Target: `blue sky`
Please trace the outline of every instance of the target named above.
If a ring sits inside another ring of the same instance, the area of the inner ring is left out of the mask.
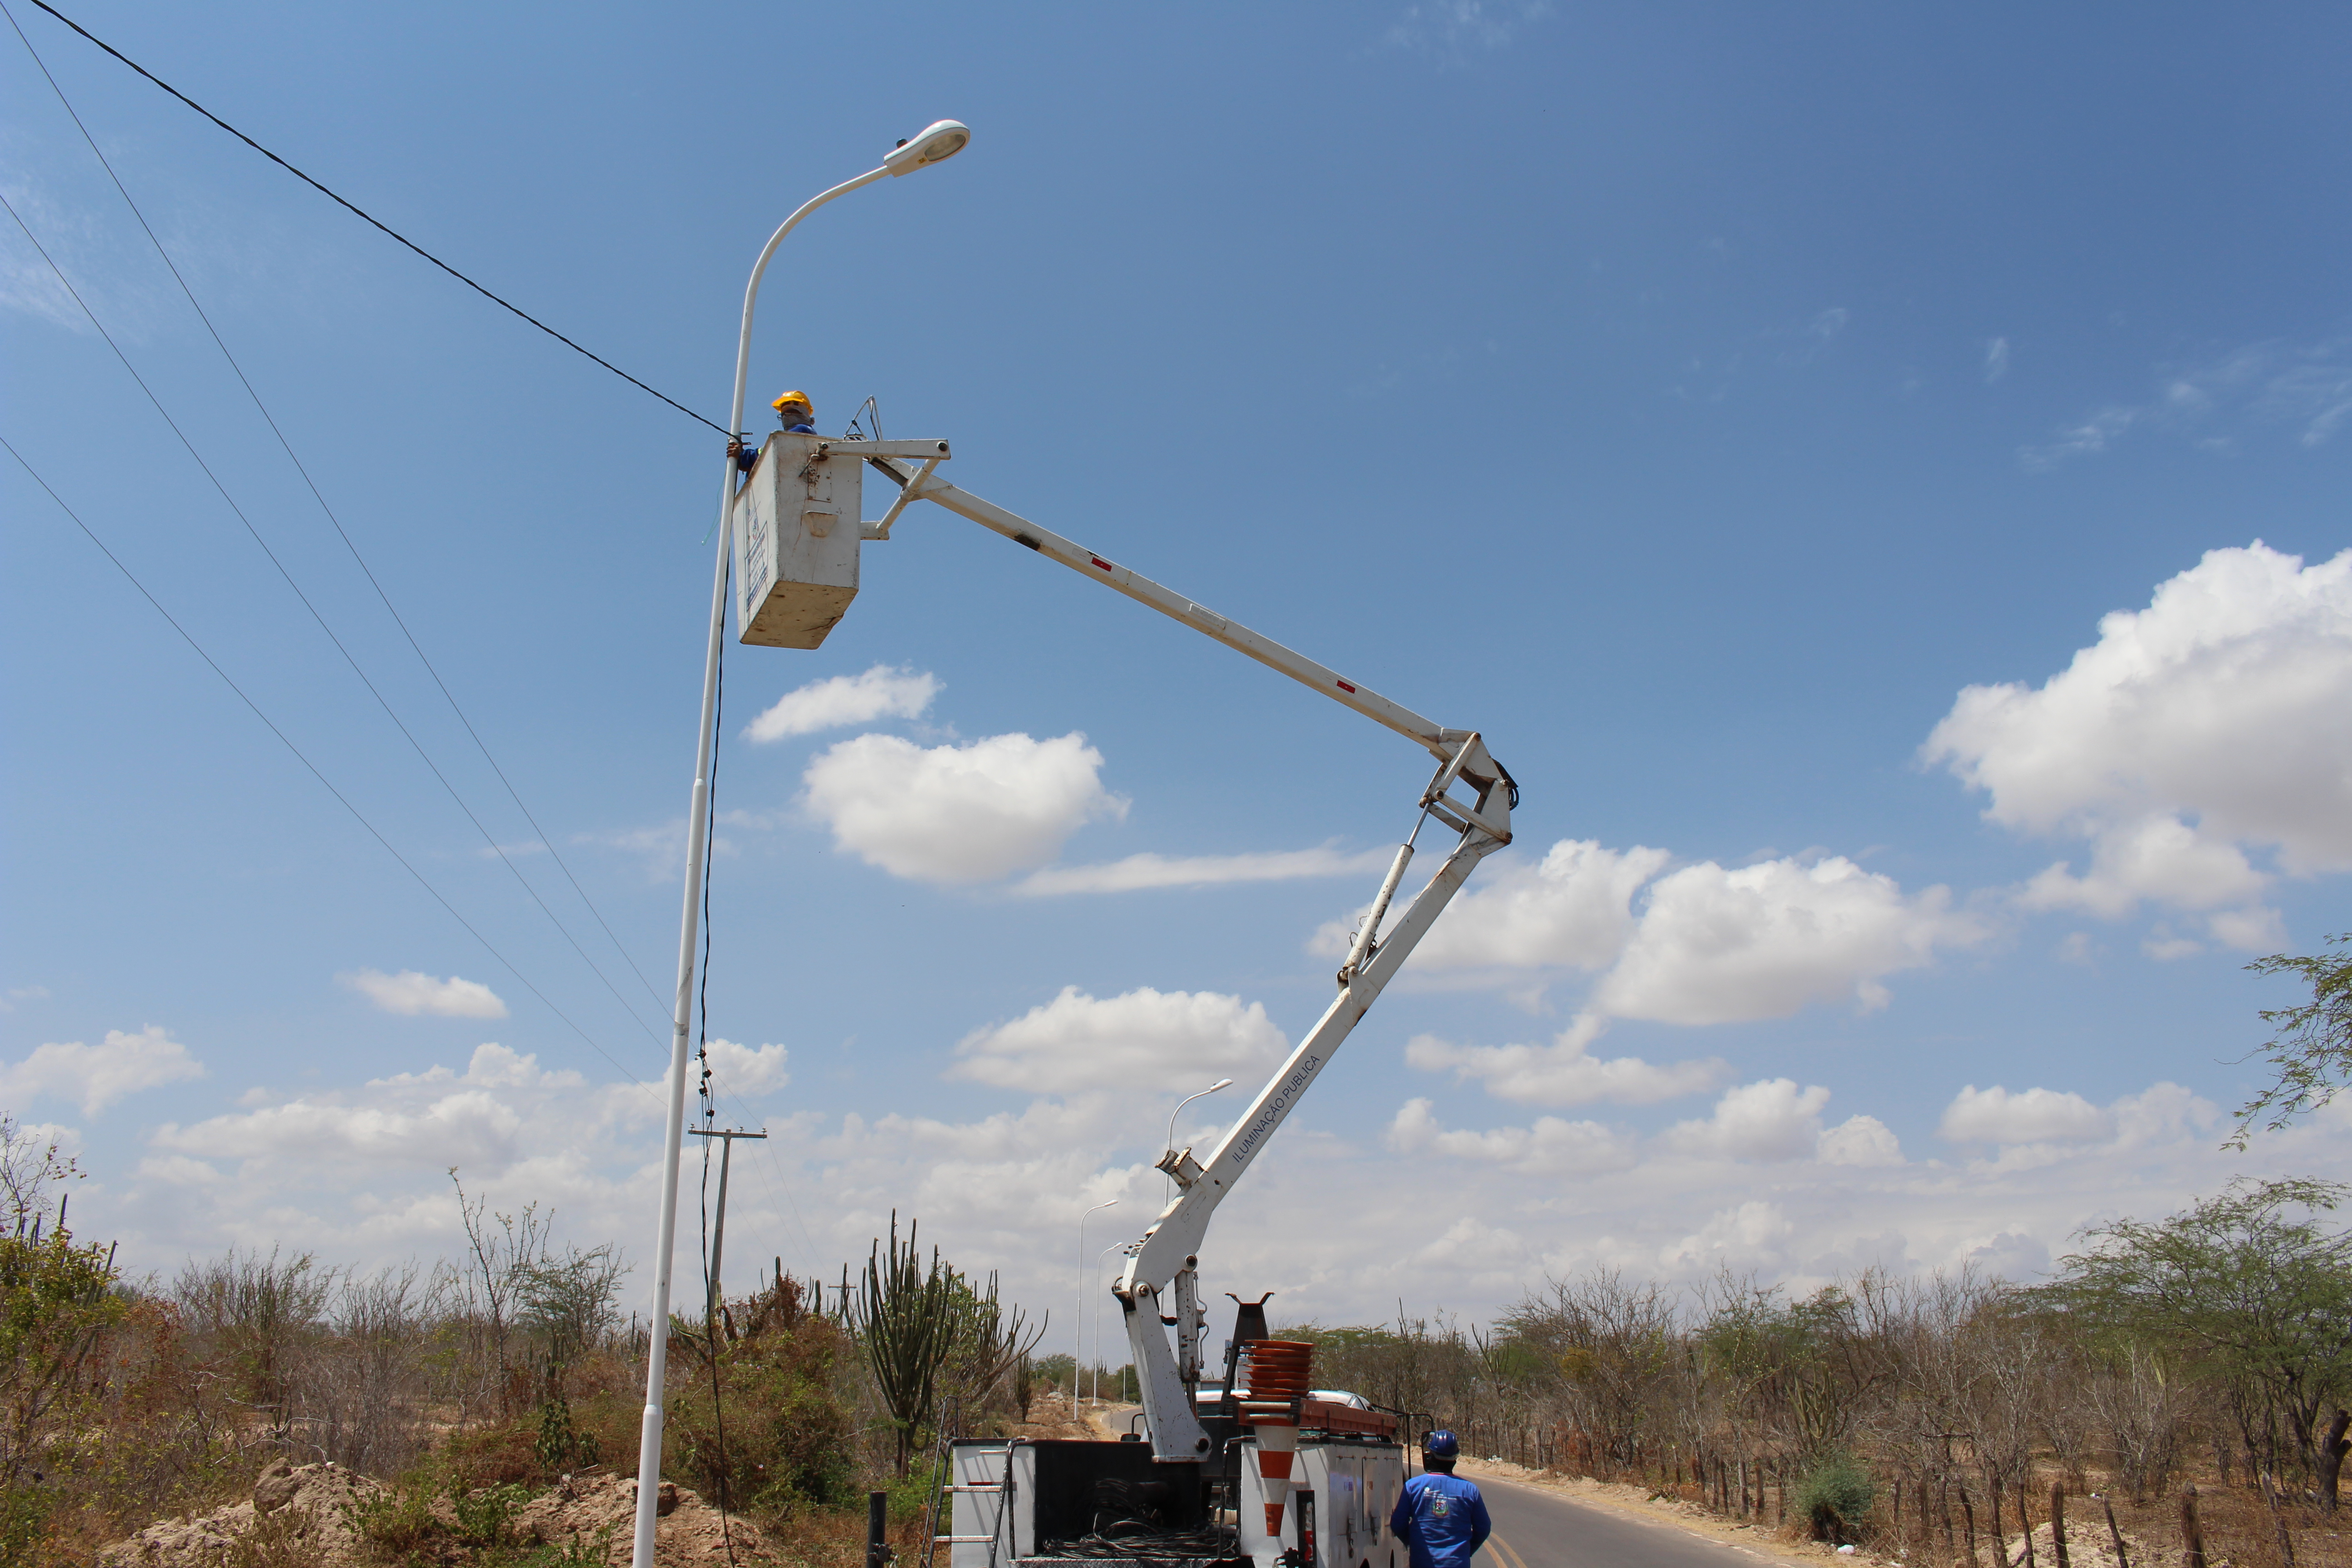
[[[942,115],[974,128],[963,157],[845,197],[788,239],[762,298],[751,390],[810,389],[827,431],[872,395],[889,435],[950,437],[950,478],[1491,742],[1527,789],[1512,857],[1490,863],[1219,1222],[1208,1274],[1330,1320],[1441,1305],[1475,1313],[1594,1262],[1694,1279],[1724,1264],[1802,1283],[1866,1262],[2032,1272],[2101,1215],[2158,1212],[2243,1170],[2346,1173],[2335,1123],[2220,1153],[2263,1007],[2293,999],[2240,966],[2343,929],[2352,685],[2352,301],[2344,281],[2352,113],[2328,71],[2352,41],[2340,11],[1526,5],[775,9],[168,7],[86,0],[79,21],[403,233],[685,405],[722,421],[743,274],[783,214]],[[10,5],[540,827],[523,820],[363,578],[20,44],[5,47],[5,194],[515,868],[489,853],[13,223],[0,230],[6,437],[513,970],[417,887],[11,463],[0,633],[8,693],[0,1101],[81,1151],[85,1208],[142,1268],[238,1241],[363,1263],[444,1250],[457,1223],[442,1172],[645,1254],[661,1005],[672,965],[717,438],[440,274],[27,6]],[[1097,1240],[1140,1228],[1174,1100],[1226,1072],[1254,1085],[1329,997],[1328,934],[1367,899],[1425,773],[1409,744],[950,515],[921,508],[866,555],[861,598],[822,651],[730,647],[709,994],[730,1118],[772,1128],[735,1192],[742,1254],[828,1273],[899,1209],[1026,1296],[1066,1298],[1079,1209],[1117,1196]],[[1192,885],[1054,894],[1139,854],[1190,862]],[[753,741],[751,721],[805,687],[791,714],[827,726]],[[1186,1113],[1205,1134],[1239,1089]]]

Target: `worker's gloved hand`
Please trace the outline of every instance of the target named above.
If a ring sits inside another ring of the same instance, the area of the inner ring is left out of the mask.
[[[732,459],[741,457],[744,444],[739,437],[730,437],[727,446],[728,456]]]

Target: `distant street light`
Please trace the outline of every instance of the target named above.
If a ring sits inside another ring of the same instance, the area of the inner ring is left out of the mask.
[[[1174,1153],[1174,1130],[1177,1119],[1184,1108],[1195,1100],[1231,1087],[1234,1080],[1225,1078],[1179,1102],[1170,1118],[1165,1147],[1170,1153]],[[1173,1196],[1173,1181],[1171,1173],[1168,1180],[1169,1195]]]
[[[667,1092],[664,1168],[654,1261],[656,1270],[645,1408],[642,1420],[632,1568],[655,1568],[667,1341],[698,926],[708,834],[718,676],[726,611],[726,589],[731,545],[730,526],[737,471],[731,452],[724,460],[716,532],[718,546],[709,615],[696,766],[690,797],[688,843]],[[901,175],[951,157],[969,142],[971,132],[959,122],[941,120],[894,148],[879,167],[823,192],[792,213],[769,239],[751,272],[744,298],[729,426],[730,435],[741,436],[750,346],[756,300],[765,270],[781,242],[806,215],[837,197],[888,175]]]
[[[1093,1372],[1094,1404],[1100,1405],[1099,1379],[1102,1359],[1100,1350],[1100,1308],[1102,1296],[1109,1292],[1102,1289],[1101,1262],[1113,1252],[1125,1249],[1130,1256],[1139,1248],[1139,1244],[1131,1240],[1114,1243],[1101,1250],[1095,1260],[1094,1283],[1094,1296],[1095,1301],[1093,1316],[1096,1358]],[[1123,1384],[1119,1392],[1124,1393]]]
[[[1095,1205],[1082,1214],[1078,1229],[1078,1278],[1077,1310],[1074,1319],[1075,1349],[1071,1388],[1073,1416],[1077,1415],[1079,1396],[1079,1380],[1085,1348],[1085,1310],[1088,1281],[1084,1248],[1084,1237],[1087,1221],[1093,1213],[1116,1205],[1118,1200],[1113,1199]]]

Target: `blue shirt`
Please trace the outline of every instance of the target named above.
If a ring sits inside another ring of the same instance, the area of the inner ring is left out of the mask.
[[[1410,1477],[1390,1521],[1391,1531],[1409,1543],[1412,1568],[1468,1568],[1472,1556],[1491,1533],[1491,1522],[1478,1489],[1473,1482],[1447,1474],[1430,1472]]]
[[[761,445],[746,441],[735,458],[739,469],[747,474],[752,471],[756,465],[761,450]],[[784,426],[786,433],[816,434],[813,426],[804,423]]]

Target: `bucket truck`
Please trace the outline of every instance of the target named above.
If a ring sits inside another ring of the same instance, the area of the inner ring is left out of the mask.
[[[1411,741],[1432,756],[1435,769],[1414,800],[1415,824],[1393,858],[1338,972],[1335,1000],[1204,1159],[1188,1147],[1159,1161],[1178,1191],[1139,1241],[1115,1288],[1139,1375],[1144,1434],[1132,1442],[963,1441],[955,1445],[950,1490],[952,1568],[1003,1568],[1053,1560],[1055,1545],[1085,1542],[1072,1555],[1113,1556],[1119,1541],[1160,1563],[1253,1563],[1264,1568],[1402,1568],[1408,1555],[1386,1527],[1404,1478],[1403,1436],[1394,1416],[1309,1396],[1284,1405],[1250,1398],[1236,1373],[1251,1339],[1267,1343],[1262,1308],[1244,1302],[1213,1411],[1201,1395],[1207,1321],[1198,1276],[1209,1223],[1482,858],[1508,845],[1518,787],[1476,732],[1443,726],[1129,568],[946,481],[936,471],[952,455],[946,440],[873,440],[772,434],[735,503],[737,616],[742,642],[817,647],[856,596],[860,544],[886,540],[910,504],[929,500],[1204,634]],[[1421,833],[1433,819],[1453,839],[1441,866],[1384,931]],[[887,477],[898,492],[879,521],[862,521],[861,478],[868,466]],[[1293,1444],[1258,1441],[1260,1426],[1297,1431],[1289,1481],[1279,1485],[1259,1451]]]

